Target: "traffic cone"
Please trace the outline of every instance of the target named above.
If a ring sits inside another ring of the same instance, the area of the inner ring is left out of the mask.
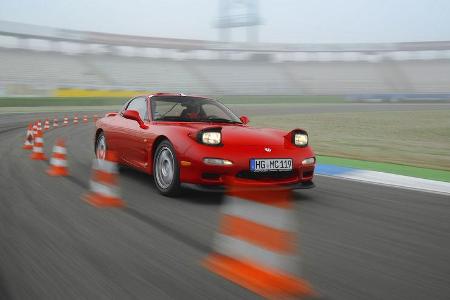
[[[38,131],[42,131],[42,125],[41,120],[38,120],[37,125],[37,129]]]
[[[94,114],[93,117],[93,122],[95,123],[98,119],[98,115],[96,114]]]
[[[43,134],[41,130],[38,130],[36,135],[34,139],[33,150],[32,154],[31,154],[30,158],[34,160],[47,160],[44,153],[44,143]]]
[[[293,213],[291,199],[291,191],[285,188],[267,189],[254,184],[232,184],[227,193],[227,201],[223,207],[221,225],[215,241],[214,252],[204,261],[204,265],[211,271],[266,298],[275,299],[294,297],[304,297],[317,296],[308,283],[299,277],[298,264],[298,259],[296,255],[295,230],[295,217]]]
[[[76,113],[73,120],[73,122],[76,126],[78,123],[78,116]]]
[[[53,121],[53,127],[56,128],[60,125],[58,123],[58,119],[56,116]]]
[[[92,174],[90,184],[90,191],[82,197],[83,199],[93,206],[100,207],[123,207],[124,203],[120,196],[120,193],[118,183],[118,169],[117,164],[118,158],[115,152],[107,151],[105,160],[99,159],[93,159]]]
[[[87,115],[83,115],[83,120],[82,118],[83,123],[88,123],[88,116]]]
[[[48,119],[46,119],[44,123],[44,128],[42,129],[46,130],[49,130],[50,128],[50,123]]]
[[[33,125],[31,124],[29,124],[26,134],[26,138],[24,142],[24,144],[22,148],[26,150],[30,150],[33,149],[33,139],[34,141],[33,134],[33,129],[32,131]]]
[[[69,123],[68,118],[66,115],[63,120],[63,126],[68,126]]]
[[[68,176],[68,172],[67,161],[66,155],[67,153],[64,141],[63,139],[58,139],[55,144],[53,148],[52,156],[50,160],[50,166],[48,170],[46,171],[48,175],[53,176]]]
[[[38,126],[37,128],[37,123],[36,121],[33,125],[32,129],[33,135],[33,139],[36,135],[38,130],[37,131]]]

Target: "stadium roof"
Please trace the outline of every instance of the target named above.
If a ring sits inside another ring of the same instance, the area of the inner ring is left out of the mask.
[[[82,31],[62,29],[7,21],[0,21],[0,35],[17,37],[18,38],[27,38],[40,39],[54,41],[63,41],[81,43],[152,48],[175,49],[184,51],[197,50],[224,51],[257,52],[370,52],[422,51],[450,50],[450,41],[403,42],[393,43],[354,43],[332,44],[299,44],[277,43],[257,43],[253,44],[240,42],[227,43],[214,41],[155,37],[94,32],[90,31]]]

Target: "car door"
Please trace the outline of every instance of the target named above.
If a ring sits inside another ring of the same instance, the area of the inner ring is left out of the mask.
[[[108,125],[105,129],[105,133],[107,140],[107,144],[109,149],[115,151],[122,157],[123,148],[124,144],[123,139],[127,133],[125,127],[127,122],[125,120],[122,115],[123,112],[126,108],[131,100],[128,100],[123,106],[117,115],[108,118]]]
[[[148,142],[149,129],[142,129],[136,121],[123,118],[125,126],[125,133],[123,137],[122,158],[127,163],[139,168],[145,168],[147,165],[149,150],[149,140]],[[138,112],[142,120],[149,126],[149,121],[148,104],[146,96],[138,97],[131,100],[126,109],[129,110],[134,110]]]

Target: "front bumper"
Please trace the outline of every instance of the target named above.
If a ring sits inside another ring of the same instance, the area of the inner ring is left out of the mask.
[[[279,185],[292,186],[295,188],[305,188],[302,186],[308,186],[308,182],[312,182],[313,178],[315,165],[302,165],[303,160],[310,157],[315,157],[310,147],[301,148],[289,146],[269,146],[273,149],[270,153],[266,152],[262,146],[240,146],[236,145],[232,146],[214,147],[197,144],[195,144],[179,155],[180,165],[180,182],[206,186],[221,186],[226,184],[226,178],[244,182],[252,181],[261,185],[271,187]],[[293,161],[293,170],[291,171],[254,173],[249,171],[250,165],[250,160],[254,158],[291,158]],[[203,158],[211,158],[224,159],[232,162],[232,165],[208,165],[204,163]]]
[[[226,185],[206,185],[187,183],[182,183],[182,187],[194,190],[205,192],[213,192],[222,193],[226,192],[227,188]],[[315,187],[315,184],[311,181],[307,181],[309,182],[300,182],[295,184],[279,185],[275,185],[271,187],[274,189],[281,188],[285,188],[293,190],[300,189],[310,189]],[[270,188],[267,186],[263,187],[266,188]]]

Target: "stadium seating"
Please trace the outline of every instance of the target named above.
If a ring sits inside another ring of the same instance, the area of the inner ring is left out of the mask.
[[[184,67],[182,63],[174,61],[168,60],[144,58],[135,57],[103,56],[98,55],[85,58],[100,72],[109,77],[108,84],[134,87],[139,88],[147,88],[168,91],[177,91],[193,93],[203,91],[203,85],[194,74]]]
[[[387,93],[450,93],[450,59],[420,60],[382,60],[377,62],[361,61],[317,61],[275,62],[244,60],[178,60],[93,54],[71,55],[61,53],[0,48],[0,85],[15,84],[19,83],[52,88],[62,87],[143,89],[165,91],[174,91],[197,94],[261,95],[265,94],[280,95],[317,94],[343,95]]]
[[[302,88],[295,85],[295,83],[286,76],[283,65],[272,63],[245,61],[197,61],[193,66],[208,79],[216,92],[222,94],[233,94],[254,95],[271,94],[275,95],[290,94],[302,94]]]
[[[0,57],[0,81],[11,81],[25,83],[32,83],[50,85],[101,85],[106,84],[98,76],[95,70],[91,70],[78,56],[64,55],[56,53],[32,51],[20,50],[0,50]]]

